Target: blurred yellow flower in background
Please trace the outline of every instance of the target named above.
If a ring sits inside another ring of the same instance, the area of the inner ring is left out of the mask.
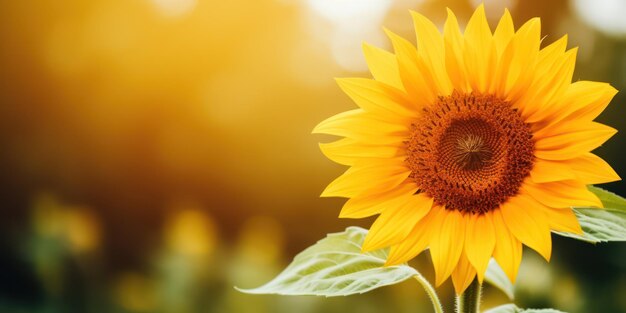
[[[321,145],[322,152],[332,160],[351,167],[328,186],[321,196],[350,198],[343,207],[340,218],[361,218],[379,214],[363,244],[364,252],[391,246],[387,264],[392,265],[406,262],[428,248],[435,268],[437,286],[451,276],[457,293],[463,292],[476,276],[482,282],[490,257],[494,257],[511,279],[515,280],[522,256],[522,244],[534,249],[548,261],[551,255],[551,230],[575,233],[583,233],[571,206],[602,207],[600,200],[587,189],[587,185],[615,181],[620,179],[609,165],[591,152],[615,134],[615,129],[593,121],[606,107],[617,91],[610,84],[588,81],[572,82],[577,49],[566,50],[567,35],[541,49],[541,27],[539,18],[532,18],[516,31],[507,9],[492,34],[482,6],[478,6],[462,34],[455,15],[450,10],[442,34],[433,23],[420,14],[412,12],[419,47],[388,31],[395,53],[364,44],[364,53],[374,79],[352,78],[337,80],[340,86],[360,108],[336,115],[320,123],[313,132],[346,137],[337,141]]]

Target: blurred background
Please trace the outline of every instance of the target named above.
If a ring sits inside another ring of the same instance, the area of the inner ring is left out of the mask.
[[[368,76],[360,48],[362,41],[388,48],[382,25],[413,40],[414,36],[409,9],[420,11],[441,27],[446,17],[445,7],[451,7],[464,25],[480,0],[435,1],[431,0],[117,0],[34,1],[0,1],[0,312],[431,312],[429,301],[417,283],[410,281],[361,296],[328,299],[305,297],[250,296],[236,292],[232,286],[255,287],[273,277],[300,251],[330,232],[338,232],[350,225],[369,226],[372,220],[341,220],[337,218],[343,199],[319,199],[322,189],[345,168],[331,162],[319,152],[317,143],[329,139],[309,134],[318,121],[355,106],[332,81],[337,76]],[[552,262],[547,264],[531,251],[526,251],[517,287],[517,304],[526,307],[554,307],[570,312],[626,312],[626,248],[622,243],[592,245],[556,237]],[[511,9],[517,28],[530,17],[541,16],[545,45],[569,32],[570,47],[580,46],[575,79],[608,81],[619,90],[626,90],[626,0],[499,1],[484,1],[493,28],[506,6]],[[624,177],[626,170],[622,148],[626,139],[623,131],[597,151]],[[618,94],[600,120],[619,129],[626,128],[624,92]],[[508,301],[501,293],[486,287],[485,308]],[[413,261],[428,279],[434,278],[427,254]],[[439,289],[449,310],[453,295],[449,281]],[[618,182],[603,187],[626,195],[626,183]]]

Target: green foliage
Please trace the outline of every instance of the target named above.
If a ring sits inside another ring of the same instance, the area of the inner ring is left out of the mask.
[[[604,209],[594,208],[574,208],[574,212],[577,217],[584,232],[582,235],[560,232],[556,232],[561,235],[577,239],[594,243],[612,241],[626,241],[626,199],[608,191],[595,187],[589,187],[590,190],[599,197],[605,207]]]
[[[514,300],[514,286],[506,275],[494,259],[491,259],[488,266],[487,270],[485,274],[485,281],[497,288],[505,293],[510,300]]]
[[[406,265],[384,267],[388,252],[386,249],[361,254],[361,246],[368,230],[357,227],[348,227],[345,232],[331,234],[297,255],[289,266],[273,280],[262,286],[254,289],[238,289],[243,292],[254,294],[307,295],[328,296],[343,296],[364,293],[383,286],[395,284],[415,276],[421,276],[416,270]]]
[[[589,186],[588,189],[596,195],[602,202],[605,208],[611,208],[618,209],[622,211],[626,211],[626,199],[616,194],[598,187],[593,186]]]
[[[507,305],[502,305],[491,309],[484,312],[485,313],[566,313],[564,312],[553,309],[523,309],[519,308],[513,304],[505,304]]]
[[[485,313],[515,313],[519,312],[519,308],[513,304],[505,304],[507,305],[503,305],[496,307],[495,307],[484,312]]]

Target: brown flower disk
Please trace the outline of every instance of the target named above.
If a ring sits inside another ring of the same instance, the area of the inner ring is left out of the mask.
[[[467,213],[482,214],[497,208],[509,198],[517,194],[522,183],[532,170],[534,155],[534,143],[530,126],[524,122],[518,111],[508,102],[491,95],[485,95],[476,93],[464,94],[455,91],[452,95],[440,98],[433,106],[424,109],[422,114],[412,126],[411,138],[406,142],[407,156],[406,162],[411,171],[410,177],[420,188],[420,192],[424,192],[433,198],[436,204]]]

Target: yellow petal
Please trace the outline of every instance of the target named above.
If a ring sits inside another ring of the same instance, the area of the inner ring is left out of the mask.
[[[567,121],[563,121],[546,125],[543,123],[541,123],[540,127],[533,129],[533,137],[539,140],[540,139],[560,135],[579,132],[596,128],[603,128],[608,127],[593,121],[579,120],[575,121],[569,120]]]
[[[612,99],[618,92],[615,88],[607,84],[603,86],[602,90],[595,90],[592,94],[596,96],[592,99],[589,99],[586,106],[577,105],[575,106],[581,107],[580,109],[567,116],[567,119],[572,120],[592,120],[599,116],[604,110],[608,105]],[[582,101],[582,99],[578,99],[578,101]]]
[[[394,144],[399,145],[409,137],[409,129],[408,125],[393,123],[382,121],[360,109],[356,109],[337,114],[321,122],[314,128],[313,133],[320,134],[326,134],[346,137],[372,144]]]
[[[570,208],[563,209],[546,209],[545,212],[546,216],[548,219],[551,229],[558,231],[572,233],[581,235],[583,232],[582,228],[581,228],[576,216]]]
[[[506,9],[498,24],[494,32],[493,38],[497,50],[499,55],[503,53],[509,42],[513,37],[515,33],[513,21],[510,13],[508,9]]]
[[[583,206],[602,207],[602,203],[595,194],[589,191],[585,185],[576,181],[565,181],[536,184],[530,181],[526,181],[522,186],[525,191],[536,200],[551,208],[563,208],[577,206]]]
[[[396,58],[394,54],[374,46],[364,43],[363,48],[364,55],[369,68],[373,76],[376,80],[396,88],[403,90],[403,86],[401,81]]]
[[[457,19],[453,12],[447,8],[448,16],[444,26],[444,35],[445,53],[446,69],[454,88],[462,92],[467,92],[471,91],[468,84],[463,57],[463,37],[460,31]]]
[[[409,122],[417,116],[417,110],[411,107],[410,101],[399,90],[374,80],[362,78],[338,78],[337,81],[341,89],[361,108],[365,111],[380,116],[385,116],[385,120],[401,123]]]
[[[470,84],[473,90],[484,93],[489,90],[491,79],[494,75],[497,59],[495,47],[490,29],[485,15],[484,6],[481,4],[476,10],[469,21],[464,34],[464,45],[465,49],[464,60],[468,75]]]
[[[431,209],[433,202],[432,198],[423,194],[419,194],[408,196],[406,201],[399,206],[386,208],[373,224],[368,233],[364,241],[362,248],[363,251],[371,251],[383,248],[397,243],[405,239],[416,225]]]
[[[410,232],[405,240],[396,244],[391,246],[389,254],[385,265],[388,266],[400,264],[404,263],[413,258],[426,249],[430,242],[431,232],[428,230],[436,226],[433,221],[439,221],[439,215],[443,214],[444,209],[440,207],[434,206],[425,217],[420,220]]]
[[[466,220],[462,214],[456,210],[445,210],[439,221],[433,222],[440,228],[431,232],[430,252],[436,275],[436,285],[439,286],[448,278],[456,266],[464,246]]]
[[[470,263],[467,258],[466,253],[462,253],[460,257],[457,265],[451,275],[455,291],[457,295],[461,294],[470,284],[473,280],[476,275],[476,271]]]
[[[574,179],[577,177],[567,163],[562,161],[552,161],[540,159],[536,159],[534,163],[533,168],[530,173],[531,178],[533,182],[537,183],[541,183]]]
[[[555,105],[545,97],[538,96],[540,92],[547,93],[553,91],[553,87],[557,86],[559,81],[562,89],[566,92],[569,87],[572,73],[575,60],[576,50],[572,50],[566,54],[566,50],[568,37],[566,35],[539,51],[536,65],[533,71],[528,71],[534,79],[532,87],[528,88],[530,92],[528,92],[524,101],[538,101],[527,104],[536,108],[530,114],[546,116],[555,109]],[[567,72],[558,72],[562,69],[567,69]]]
[[[385,166],[371,165],[366,166],[352,167],[328,185],[321,195],[321,197],[355,197],[370,191],[377,191],[381,192],[390,190],[394,188],[404,181],[411,172],[403,165],[402,158]]]
[[[588,122],[586,123],[571,124],[569,129],[559,133],[551,134],[547,137],[537,138],[535,155],[539,158],[550,160],[564,160],[574,158],[591,151],[605,142],[617,132],[614,128],[595,122]]]
[[[428,19],[417,12],[411,11],[412,16],[417,37],[418,49],[418,54],[420,58],[424,62],[434,81],[437,89],[437,95],[444,96],[451,94],[453,88],[445,68],[445,58],[443,37],[434,24]]]
[[[605,83],[589,81],[578,81],[571,84],[566,91],[561,100],[554,105],[554,109],[548,119],[552,125],[563,120],[572,121],[591,121],[601,114],[616,94],[617,90],[609,84]]]
[[[352,198],[345,203],[339,215],[340,218],[365,218],[383,212],[385,209],[390,207],[395,208],[407,201],[406,197],[414,194],[418,189],[417,185],[409,181],[405,181],[399,187],[383,192],[374,192]]]
[[[598,184],[611,182],[621,180],[619,176],[611,167],[607,162],[592,153],[586,153],[574,159],[562,161],[570,167],[577,176],[579,180],[587,184]]]
[[[486,214],[476,215],[472,215],[468,217],[468,223],[466,227],[465,244],[465,251],[470,262],[476,270],[480,282],[482,283],[489,260],[491,258],[496,242],[491,212]]]
[[[409,42],[403,38],[386,29],[385,31],[390,39],[394,48],[395,54],[397,59],[400,76],[402,83],[410,99],[414,102],[416,106],[421,108],[426,107],[433,103],[436,98],[436,92],[429,87],[427,80],[420,71],[418,65],[418,57],[416,48]]]
[[[320,143],[319,145],[321,150],[324,155],[333,161],[345,165],[353,165],[364,162],[370,159],[389,158],[403,156],[403,153],[398,145],[375,145],[362,142],[349,138],[345,138],[329,143]]]
[[[512,198],[501,206],[502,215],[508,228],[522,243],[536,251],[548,261],[550,260],[551,252],[551,235],[549,225],[544,212],[545,206],[525,195],[519,195]]]
[[[524,24],[508,43],[499,60],[496,76],[497,78],[494,82],[495,91],[501,95],[512,101],[516,100],[521,92],[526,89],[532,81],[531,76],[533,71],[529,69],[534,67],[539,52],[540,42],[540,19],[534,18]]]
[[[510,231],[506,225],[502,214],[502,210],[496,210],[492,213],[495,233],[496,235],[496,244],[494,250],[494,257],[500,266],[508,276],[512,283],[515,283],[518,271],[522,258],[522,247],[521,243]]]
[[[576,60],[577,48],[573,48],[565,53],[561,59],[553,63],[543,65],[540,61],[536,68],[546,68],[550,66],[550,70],[543,75],[535,73],[538,78],[529,89],[526,95],[519,100],[522,103],[534,103],[539,105],[533,106],[526,106],[522,112],[522,116],[526,118],[526,123],[533,123],[541,121],[545,119],[550,115],[551,109],[555,107],[554,103],[560,101],[571,83]],[[526,108],[539,108],[535,110],[526,110]]]
[[[539,61],[541,64],[548,65],[553,64],[557,62],[562,58],[565,51],[566,51],[568,39],[568,35],[565,35],[560,38],[554,42],[542,49],[539,54]],[[543,67],[538,69],[540,74],[544,74],[549,71],[549,67]]]

